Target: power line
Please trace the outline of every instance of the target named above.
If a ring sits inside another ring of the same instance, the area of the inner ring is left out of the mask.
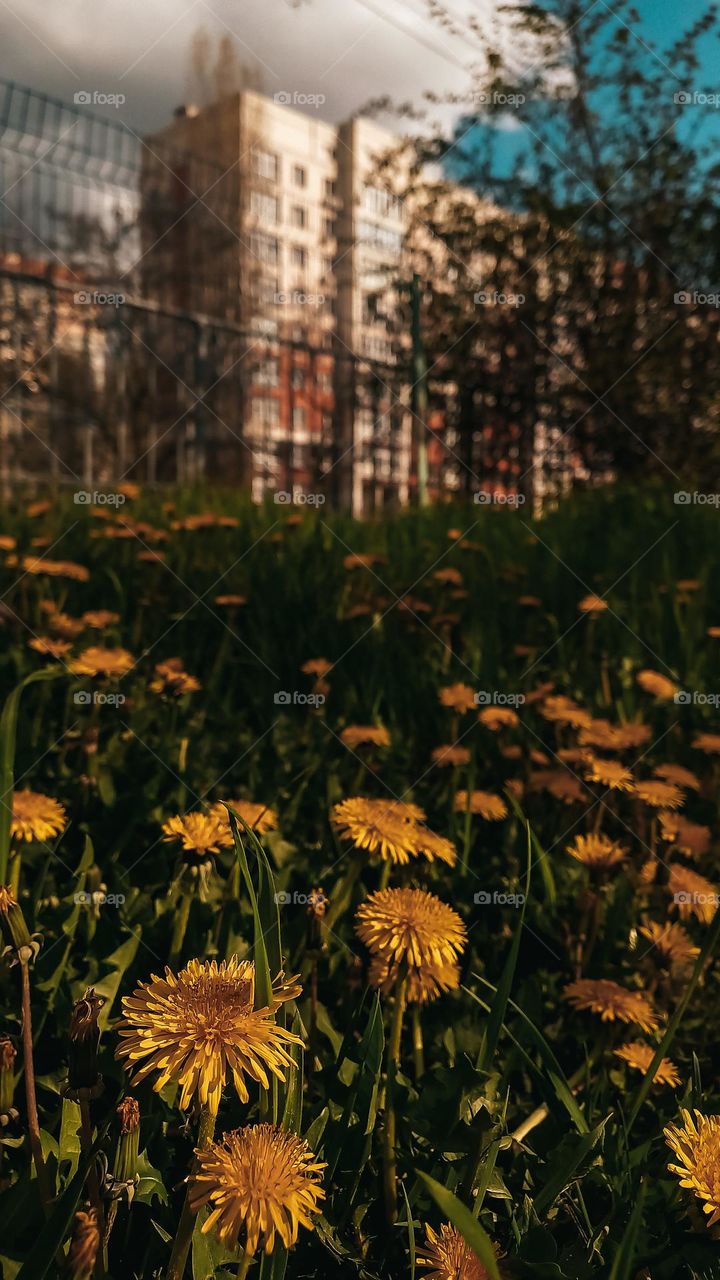
[[[471,71],[469,67],[449,52],[437,46],[425,37],[394,19],[384,10],[374,5],[371,0],[356,0],[356,2],[406,36],[414,40],[436,55],[467,73]],[[414,13],[417,18],[415,11],[410,8],[410,12]]]

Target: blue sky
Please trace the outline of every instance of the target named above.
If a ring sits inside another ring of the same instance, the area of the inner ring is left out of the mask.
[[[708,10],[707,0],[634,0],[640,16],[640,22],[631,24],[629,39],[636,42],[638,56],[658,68],[665,62],[665,50]],[[669,96],[681,90],[720,94],[720,43],[717,33],[713,32],[703,37],[698,46],[700,66],[688,85],[684,75],[677,79],[673,74],[674,68],[668,63],[667,79]],[[522,127],[517,128],[513,115],[509,113],[500,127],[494,130],[496,159],[494,167],[499,176],[504,176],[512,169],[514,162],[526,151],[528,135]],[[693,132],[696,140],[720,147],[720,109],[693,104],[681,110],[679,126]],[[464,177],[453,157],[448,157],[447,170],[455,177]],[[472,131],[463,139],[463,149],[467,151],[473,136]],[[595,0],[613,11],[613,0]],[[460,132],[468,125],[466,120],[459,125]],[[604,108],[611,112],[613,107],[610,102]]]

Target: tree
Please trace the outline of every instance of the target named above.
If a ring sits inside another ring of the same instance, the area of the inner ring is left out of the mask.
[[[471,17],[464,30],[468,44],[483,48],[484,72],[468,93],[468,110],[449,138],[436,131],[412,139],[413,163],[405,190],[415,267],[424,279],[424,330],[431,369],[456,386],[457,444],[468,486],[475,487],[484,456],[499,441],[514,480],[530,490],[542,464],[543,440],[564,455],[577,477],[658,473],[666,477],[694,476],[714,484],[720,471],[717,437],[720,372],[718,365],[720,242],[719,166],[712,153],[712,102],[698,81],[702,40],[718,37],[714,7],[668,49],[659,53],[637,29],[641,18],[625,0],[612,7],[554,0],[543,8],[526,2],[508,12],[519,39],[494,48]],[[531,39],[537,52],[534,62],[518,69],[516,50]],[[430,12],[442,24],[459,21],[434,0]],[[443,179],[427,181],[428,161],[442,165]],[[497,140],[518,141],[511,162]],[[399,331],[409,326],[407,310],[400,310]],[[444,255],[447,271],[438,273],[438,254]]]

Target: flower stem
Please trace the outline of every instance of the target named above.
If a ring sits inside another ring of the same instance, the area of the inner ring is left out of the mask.
[[[246,1248],[243,1254],[243,1257],[238,1267],[237,1280],[246,1280],[249,1268],[253,1260],[254,1255]]]
[[[397,982],[390,1037],[388,1045],[386,1099],[384,1137],[384,1181],[386,1216],[391,1225],[395,1222],[397,1215],[397,1177],[395,1083],[400,1063],[400,1053],[403,1019],[406,1001],[407,971],[401,971]]]
[[[22,1029],[26,1102],[29,1142],[36,1170],[39,1193],[45,1212],[49,1209],[52,1194],[42,1149],[35,1086],[30,989],[29,970],[27,962],[20,960],[22,1003]]]
[[[175,966],[181,955],[183,943],[188,922],[192,898],[188,893],[182,893],[174,919],[173,931],[169,959],[169,964],[171,968]]]
[[[87,1184],[89,1197],[92,1207],[96,1210],[98,1228],[104,1248],[105,1232],[103,1205],[99,1184],[96,1165],[94,1161],[89,1166],[87,1177]],[[86,1090],[81,1090],[79,1099],[80,1117],[80,1145],[83,1155],[87,1156],[92,1147],[92,1128],[89,1101]],[[102,1256],[102,1250],[98,1250],[98,1269]]]
[[[166,1275],[165,1280],[182,1280],[189,1251],[191,1244],[196,1215],[190,1207],[190,1190],[188,1186],[181,1216]],[[215,1115],[205,1108],[201,1111],[197,1144],[198,1150],[204,1150],[212,1140],[215,1127]],[[193,1173],[195,1172],[199,1162],[196,1158],[193,1164]]]
[[[416,1080],[420,1080],[424,1073],[424,1050],[422,1026],[420,1014],[420,1008],[419,1004],[415,1004],[412,1009],[413,1050],[414,1054],[415,1073]]]

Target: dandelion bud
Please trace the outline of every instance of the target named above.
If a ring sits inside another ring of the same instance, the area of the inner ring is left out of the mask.
[[[32,951],[32,940],[22,911],[10,886],[0,886],[0,930],[7,947],[18,953],[19,959],[30,958],[22,954],[25,949]]]
[[[100,1035],[98,1017],[106,999],[97,995],[93,988],[88,988],[83,996],[74,1006],[69,1029],[70,1048],[69,1053],[69,1074],[68,1083],[70,1090],[92,1089],[98,1085],[97,1052]]]
[[[117,1114],[120,1120],[120,1133],[117,1146],[113,1173],[116,1183],[128,1183],[135,1180],[139,1150],[139,1133],[140,1115],[138,1102],[128,1095],[117,1107]]]
[[[9,1037],[4,1037],[0,1042],[0,1126],[4,1127],[17,1113],[13,1105],[15,1079],[14,1074],[14,1063],[16,1056],[16,1051]]]
[[[100,1242],[100,1234],[95,1209],[76,1212],[72,1239],[68,1256],[68,1269],[71,1280],[89,1280],[93,1273]]]

